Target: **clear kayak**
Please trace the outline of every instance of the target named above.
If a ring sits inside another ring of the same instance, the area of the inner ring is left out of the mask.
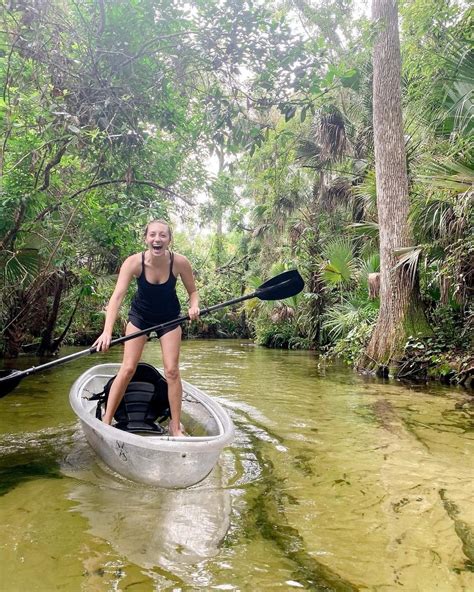
[[[105,424],[96,417],[97,401],[89,398],[95,394],[101,392],[106,384],[119,370],[120,364],[102,364],[89,369],[76,380],[70,391],[70,405],[80,420],[86,439],[97,455],[108,467],[122,476],[137,482],[167,488],[185,488],[202,481],[212,470],[219,458],[222,449],[233,441],[234,435],[233,424],[228,414],[219,403],[189,383],[183,381],[183,400],[182,415],[187,434],[183,437],[173,437],[166,434],[139,434],[127,432]]]

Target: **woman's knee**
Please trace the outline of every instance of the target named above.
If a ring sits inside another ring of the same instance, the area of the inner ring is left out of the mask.
[[[179,380],[180,376],[179,368],[176,364],[171,366],[165,366],[164,370],[167,381],[169,381],[173,382]]]
[[[136,372],[137,364],[125,363],[123,363],[120,369],[119,373],[122,377],[127,379],[130,380]]]

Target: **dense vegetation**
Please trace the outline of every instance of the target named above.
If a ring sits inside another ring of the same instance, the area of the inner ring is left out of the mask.
[[[270,347],[312,348],[382,374],[390,370],[400,377],[425,379],[428,375],[463,382],[472,374],[473,290],[472,186],[473,180],[473,94],[472,11],[460,0],[404,0],[400,7],[402,147],[406,185],[406,232],[399,242],[381,214],[382,197],[380,149],[373,149],[379,126],[372,79],[386,68],[373,50],[386,34],[379,21],[357,15],[351,0],[272,2],[196,0],[189,4],[163,0],[81,0],[72,4],[48,0],[12,1],[2,15],[0,59],[2,144],[0,154],[1,321],[1,346],[5,357],[34,349],[40,354],[55,353],[62,343],[89,344],[102,328],[105,307],[121,260],[141,247],[141,229],[150,218],[171,218],[177,226],[174,248],[190,257],[195,269],[204,306],[237,296],[286,268],[298,267],[306,280],[306,291],[289,301],[268,304],[253,300],[238,309],[217,313],[188,328],[190,336],[249,336]],[[369,342],[391,314],[379,310],[381,280],[383,289],[404,291],[407,304],[397,325],[404,327],[374,354]],[[395,240],[388,265],[379,237]],[[384,10],[393,1],[374,0],[374,9]],[[123,334],[127,303],[116,332]]]

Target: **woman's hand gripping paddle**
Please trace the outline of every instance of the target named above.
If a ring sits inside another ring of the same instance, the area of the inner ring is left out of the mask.
[[[217,310],[249,299],[256,298],[267,301],[284,299],[295,295],[302,291],[304,285],[304,281],[297,270],[290,270],[278,275],[264,283],[252,293],[200,310],[200,316],[208,314]],[[14,370],[0,370],[0,398],[5,396],[15,388],[23,378],[53,367],[98,352],[94,346],[36,367],[34,366],[24,371]],[[111,342],[110,346],[116,345],[157,330],[165,329],[177,326],[190,318],[186,315],[165,323],[144,329],[116,339]]]

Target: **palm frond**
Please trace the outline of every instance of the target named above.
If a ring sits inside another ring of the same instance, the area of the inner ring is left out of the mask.
[[[375,168],[371,168],[366,174],[362,182],[352,188],[352,194],[363,202],[365,212],[375,215],[377,208],[377,198],[376,187]]]
[[[1,267],[3,270],[5,285],[21,285],[33,279],[38,274],[40,263],[40,257],[38,249],[32,248],[24,248],[14,252],[3,251],[0,257]]]
[[[399,256],[399,261],[394,267],[395,270],[401,268],[404,270],[405,276],[409,281],[411,286],[414,286],[416,280],[419,262],[421,257],[422,249],[420,246],[413,246],[397,249],[395,251],[395,255]]]
[[[359,280],[359,285],[366,293],[368,292],[369,278],[370,274],[378,273],[380,270],[380,255],[378,251],[373,251],[364,257],[359,259],[357,264],[357,268]]]
[[[358,265],[358,269],[361,275],[367,276],[371,273],[376,273],[380,271],[380,253],[375,251],[370,254],[362,259],[359,260]]]
[[[356,261],[353,255],[351,242],[346,238],[338,238],[327,243],[322,250],[322,256],[325,261],[322,268],[323,278],[328,284],[333,285],[347,284],[353,279]]]
[[[320,157],[321,153],[321,149],[320,147],[313,138],[302,137],[298,139],[296,149],[296,160],[300,162],[304,166],[316,169],[320,169],[323,165]]]
[[[93,290],[103,293],[111,293],[115,284],[117,280],[118,274],[110,274],[106,275],[100,275],[96,276],[94,283]]]
[[[269,208],[270,208],[269,204],[265,203],[263,204],[258,204],[254,207],[252,212],[253,218],[256,222],[263,222],[267,220],[269,213]]]
[[[334,162],[338,162],[348,153],[349,147],[349,143],[346,134],[346,123],[343,114],[334,105],[321,110],[315,118],[315,129],[318,142],[321,147],[321,152],[324,160]]]
[[[468,191],[472,191],[474,184],[474,169],[471,164],[466,164],[462,162],[447,158],[434,160],[428,169],[424,174],[418,176],[416,180],[435,188],[448,190],[459,194]]]
[[[263,280],[258,276],[251,276],[247,278],[247,285],[255,290],[256,289],[263,283]]]
[[[323,188],[320,195],[320,202],[324,210],[328,212],[334,211],[337,206],[341,204],[346,204],[351,201],[352,195],[351,190],[352,186],[351,182],[346,177],[336,177],[328,186]]]
[[[449,243],[464,236],[472,225],[473,206],[472,191],[467,191],[461,194],[453,195],[440,192],[429,196],[424,200],[416,200],[413,205],[410,217],[417,232],[421,236],[427,239],[438,239],[445,243]]]
[[[363,221],[365,222],[353,223],[347,226],[347,229],[351,230],[356,236],[364,236],[378,239],[379,235],[379,224],[375,222],[367,221]]]
[[[444,63],[444,75],[442,81],[445,91],[444,99],[442,104],[445,115],[437,126],[437,132],[444,134],[459,134],[468,136],[472,133],[474,126],[474,56],[471,43],[466,43],[462,40],[453,38],[447,47],[442,59]]]
[[[438,129],[439,132],[450,133],[455,133],[463,135],[468,135],[472,133],[474,126],[474,91],[472,82],[468,83],[464,82],[457,82],[448,88],[445,101],[445,105],[449,107],[445,117]]]
[[[367,323],[373,322],[377,315],[378,311],[378,302],[374,301],[369,301],[361,302],[354,300],[344,300],[343,302],[333,305],[323,317],[322,328],[328,332],[328,336],[333,340],[337,340],[345,336],[354,328],[364,322]]]

